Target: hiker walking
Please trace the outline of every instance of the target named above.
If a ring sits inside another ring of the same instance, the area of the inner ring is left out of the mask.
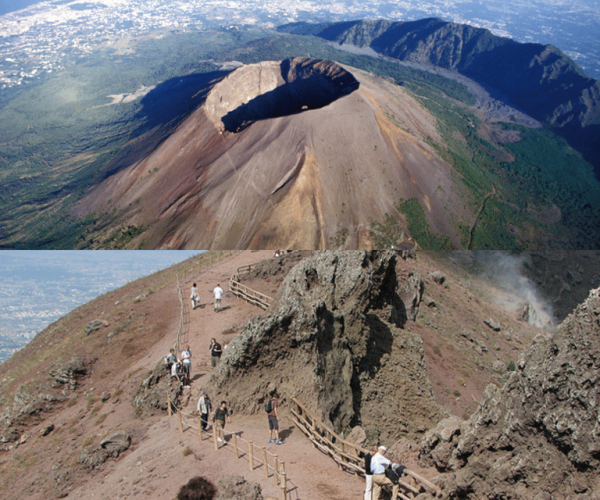
[[[227,408],[226,401],[221,401],[220,405],[215,411],[213,418],[213,422],[216,427],[217,439],[219,443],[226,443],[224,434],[224,430],[226,422],[231,422],[228,409]]]
[[[192,309],[194,309],[199,306],[200,300],[198,289],[196,283],[193,283],[193,285],[191,289],[191,294],[190,298],[192,302]]]
[[[211,365],[214,369],[219,361],[223,351],[222,350],[221,344],[218,343],[215,338],[212,338],[209,346],[209,350],[211,355]]]
[[[218,285],[212,290],[212,292],[214,296],[214,308],[215,312],[218,312],[221,308],[221,302],[223,291],[223,290],[220,286],[220,284],[216,284]]]
[[[269,438],[268,443],[283,444],[279,437],[279,423],[278,410],[279,402],[277,393],[274,393],[272,397],[269,399],[265,405],[265,409],[267,412],[268,417],[269,433]]]
[[[197,408],[201,415],[201,430],[206,431],[208,427],[208,420],[209,414],[212,409],[212,405],[209,397],[207,392],[203,392],[198,402]]]
[[[393,486],[392,496],[392,500],[396,500],[399,492],[399,485],[392,482],[385,474],[387,468],[391,466],[391,461],[385,457],[387,450],[385,446],[379,446],[376,454],[371,458],[371,470],[373,474],[372,478],[373,484],[373,500],[379,500],[381,496],[382,486]]]

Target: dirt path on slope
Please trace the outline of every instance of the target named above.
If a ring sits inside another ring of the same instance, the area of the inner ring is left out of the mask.
[[[315,448],[293,423],[288,409],[284,405],[281,410],[281,435],[284,445],[269,444],[266,415],[233,415],[231,423],[227,425],[226,434],[231,441],[231,432],[236,431],[240,439],[239,444],[247,453],[236,460],[231,443],[215,451],[212,439],[198,440],[197,419],[189,416],[195,409],[204,382],[211,372],[208,344],[213,336],[223,344],[230,341],[243,327],[251,317],[265,312],[232,295],[228,287],[229,277],[238,267],[272,257],[272,251],[250,252],[246,250],[200,273],[180,278],[186,300],[193,282],[197,282],[203,306],[190,312],[189,334],[188,339],[192,352],[192,388],[184,390],[184,433],[180,435],[177,417],[160,416],[148,420],[148,428],[137,432],[131,449],[120,460],[107,462],[82,485],[69,492],[69,496],[80,500],[148,498],[160,500],[171,500],[176,497],[179,488],[195,476],[200,475],[216,483],[224,474],[237,474],[261,485],[264,497],[280,498],[280,489],[274,483],[272,471],[266,479],[258,460],[253,471],[249,470],[248,447],[246,441],[252,440],[257,447],[265,446],[269,453],[276,454],[285,464],[288,481],[288,500],[358,500],[363,497],[364,479],[339,470],[334,462]],[[172,324],[162,341],[155,344],[138,368],[151,369],[174,343],[179,324]],[[224,290],[221,312],[214,312],[212,296],[209,292],[218,282]],[[110,418],[123,418],[122,427],[127,428],[131,409],[127,404]],[[164,308],[171,309],[176,301],[163,299]],[[174,284],[166,293],[178,293]],[[155,310],[153,314],[167,314],[166,310]],[[256,450],[256,456],[262,456],[262,451]],[[275,282],[270,285],[274,291]]]

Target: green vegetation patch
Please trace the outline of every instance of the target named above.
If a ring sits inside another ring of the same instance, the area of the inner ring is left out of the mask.
[[[452,244],[447,236],[437,236],[431,231],[426,219],[425,212],[417,199],[415,198],[408,200],[401,200],[395,204],[395,208],[405,216],[407,222],[408,230],[413,238],[415,239],[421,248],[428,250],[450,250],[454,248]]]

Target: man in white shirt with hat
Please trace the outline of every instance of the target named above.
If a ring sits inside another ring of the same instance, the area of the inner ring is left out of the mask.
[[[379,500],[381,495],[382,488],[385,484],[393,487],[392,496],[392,500],[396,500],[398,496],[399,490],[398,484],[393,484],[391,480],[385,475],[385,469],[391,465],[391,461],[384,456],[387,450],[385,446],[378,446],[378,452],[371,458],[371,470],[373,474],[373,500]]]

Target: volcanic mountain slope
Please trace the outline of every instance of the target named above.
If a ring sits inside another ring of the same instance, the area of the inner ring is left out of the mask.
[[[346,22],[313,24],[305,23],[294,23],[278,28],[289,33],[311,34],[340,43],[371,47],[378,52],[400,60],[429,63],[445,68],[456,70],[491,88],[496,89],[509,97],[511,101],[533,117],[551,126],[569,140],[574,147],[583,152],[587,160],[594,165],[596,176],[600,178],[600,155],[598,138],[600,134],[600,81],[587,77],[579,66],[557,48],[550,45],[523,43],[494,35],[488,30],[432,18],[415,21],[401,22],[363,20]]]
[[[459,197],[465,194],[446,163],[437,157],[427,140],[441,141],[433,117],[401,87],[358,70],[349,70],[330,62],[298,58],[281,62],[264,62],[237,69],[212,88],[205,103],[147,158],[111,176],[87,194],[79,206],[78,215],[115,211],[127,223],[146,229],[132,244],[152,248],[326,248],[337,235],[337,246],[367,248],[372,245],[366,226],[390,213],[405,226],[394,205],[399,199],[417,199],[426,209],[427,221],[434,233],[447,236],[454,246],[461,246],[455,229],[457,220],[472,220],[473,213],[462,204]]]
[[[174,342],[181,323],[176,279],[198,282],[203,306],[190,314],[188,341],[194,354],[192,389],[181,390],[177,400],[187,414],[193,411],[201,389],[223,383],[223,389],[211,394],[214,402],[225,396],[234,412],[231,429],[243,430],[243,439],[266,440],[260,389],[272,389],[267,380],[281,387],[287,446],[276,448],[302,498],[361,499],[363,481],[339,471],[333,462],[312,447],[290,420],[287,399],[294,394],[337,426],[360,423],[375,440],[379,435],[387,444],[398,435],[417,438],[446,412],[467,417],[474,411],[487,383],[502,384],[509,364],[541,330],[522,321],[514,311],[494,305],[490,298],[502,292],[490,284],[477,278],[467,267],[455,266],[438,254],[418,254],[416,259],[394,261],[389,254],[356,253],[318,254],[304,261],[305,253],[294,252],[274,260],[269,252],[241,252],[207,269],[201,270],[202,256],[115,290],[75,310],[52,325],[0,367],[0,393],[1,417],[0,476],[3,498],[47,499],[66,495],[84,499],[98,498],[99,492],[110,498],[132,498],[142,494],[159,499],[172,499],[180,486],[199,473],[216,483],[226,470],[247,468],[225,449],[216,453],[206,441],[199,442],[192,428],[179,437],[176,419],[165,416],[165,385],[154,385],[156,372],[168,380],[168,374],[156,366]],[[223,312],[213,313],[206,290],[218,282],[224,283],[238,267],[263,260],[244,277],[243,284],[277,298],[277,312],[250,320],[259,310],[226,292]],[[229,345],[221,367],[209,384],[211,370],[207,347],[211,336]],[[131,439],[129,448],[109,457],[100,444],[119,431],[126,431]],[[259,469],[243,475],[262,484],[264,493],[273,496],[273,482]],[[299,376],[311,367],[301,365],[302,357],[316,369],[326,392]],[[274,339],[272,346],[264,342],[272,332],[258,328],[261,324],[288,327],[287,334]],[[419,471],[414,440],[411,452],[396,456]],[[233,354],[240,346],[252,357],[259,351],[256,367]],[[294,341],[293,326],[299,343],[285,351],[274,348]],[[247,332],[256,333],[257,347],[253,349]],[[484,323],[491,316],[497,332]],[[343,402],[351,389],[353,405]],[[382,399],[390,402],[390,407],[374,404]],[[397,294],[391,286],[395,278],[398,284]],[[336,384],[338,376],[349,384]]]

